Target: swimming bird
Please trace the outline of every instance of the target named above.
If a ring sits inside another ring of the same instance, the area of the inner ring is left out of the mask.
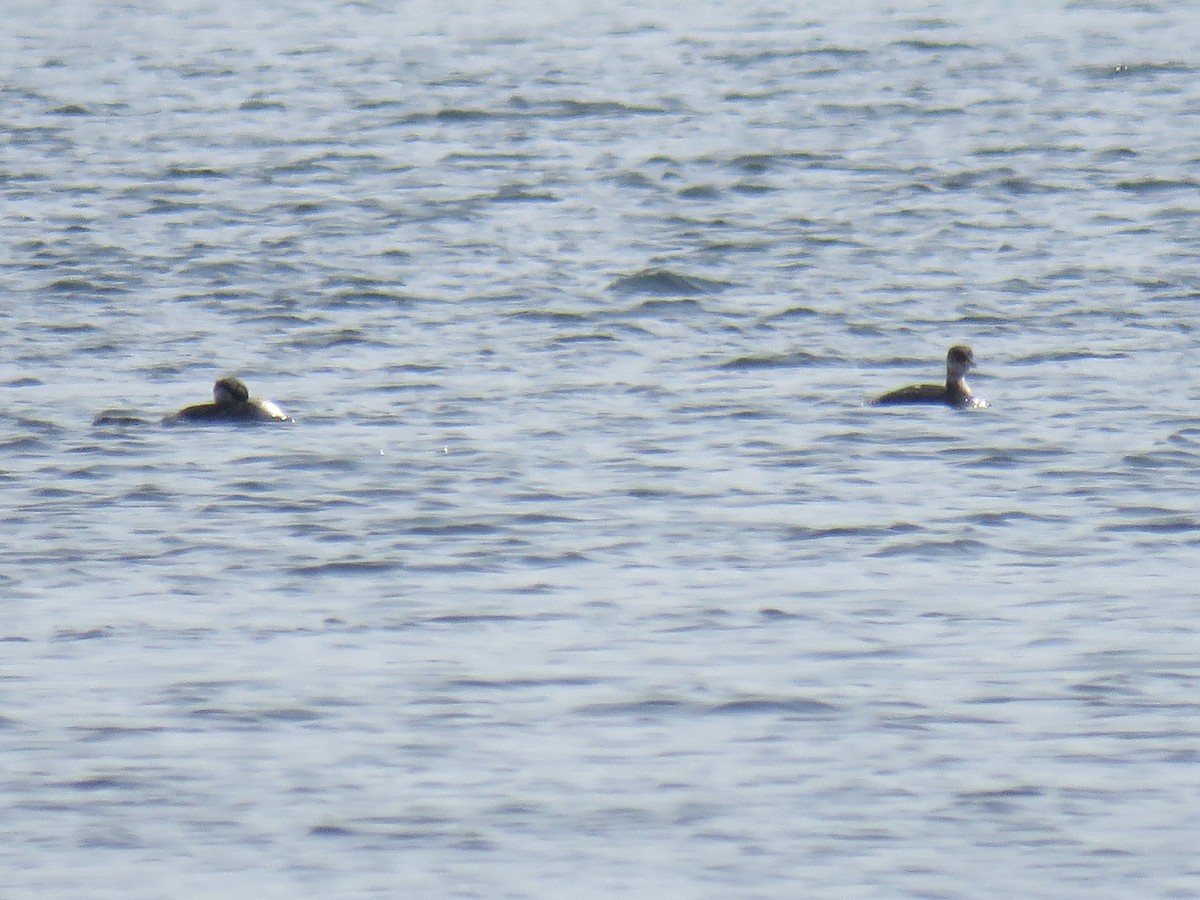
[[[182,422],[251,422],[292,421],[273,401],[250,397],[247,386],[239,378],[228,376],[216,380],[213,389],[214,402],[190,406],[168,416],[163,420],[166,425]]]
[[[988,401],[973,394],[965,379],[965,373],[974,367],[974,357],[971,348],[964,345],[957,345],[950,348],[947,355],[945,384],[921,384],[904,387],[884,394],[872,401],[872,405],[929,404],[943,404],[962,409],[990,407]]]

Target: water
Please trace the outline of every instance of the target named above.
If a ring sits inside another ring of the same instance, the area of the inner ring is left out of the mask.
[[[2,264],[0,478],[3,482],[0,856],[4,897],[321,896],[1191,896],[1200,891],[1196,591],[1200,420],[1195,416],[1200,29],[1187,2],[759,4],[330,4],[287,0],[264,9],[232,3],[9,5],[0,42]],[[271,428],[160,428],[160,416],[206,396],[219,374],[237,373],[299,420]],[[949,344],[972,344],[988,412],[865,407],[873,393],[938,375]]]

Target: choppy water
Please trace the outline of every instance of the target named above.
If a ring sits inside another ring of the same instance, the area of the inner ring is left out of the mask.
[[[622,4],[288,3],[8,4],[0,46],[1,485],[0,864],[3,897],[366,896],[1192,896],[1200,892],[1200,643],[1198,613],[1200,421],[1194,410],[1200,247],[1200,27],[1187,0],[1021,3]],[[298,419],[284,427],[179,429],[152,424],[234,371]],[[947,345],[972,344],[989,412],[867,408],[864,399],[898,384],[938,378]]]

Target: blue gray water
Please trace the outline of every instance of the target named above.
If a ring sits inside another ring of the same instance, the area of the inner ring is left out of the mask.
[[[1200,276],[1200,22],[1190,1],[694,3],[235,2],[7,3],[0,39],[0,287],[0,527],[0,895],[7,897],[735,897],[1194,896],[1200,892],[1199,416],[1196,411]],[[280,427],[160,427],[163,414],[207,398],[213,379],[234,372],[298,420]],[[972,345],[989,411],[867,407],[874,393],[940,375],[948,345]]]

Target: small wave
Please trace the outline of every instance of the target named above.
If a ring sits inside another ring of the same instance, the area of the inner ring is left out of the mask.
[[[746,697],[717,704],[712,707],[710,711],[717,714],[776,714],[813,716],[818,715],[827,715],[837,711],[838,707],[822,701],[802,697],[790,698]]]
[[[0,440],[0,450],[6,454],[10,454],[23,451],[40,451],[49,446],[43,439],[29,435],[22,435],[8,439]]]
[[[957,41],[940,41],[925,39],[905,39],[892,42],[890,46],[897,48],[928,52],[961,51],[979,49],[978,45]]]
[[[601,679],[589,676],[565,676],[549,678],[516,678],[491,680],[466,678],[449,681],[449,686],[470,689],[505,690],[530,688],[592,686],[602,683]]]
[[[739,357],[721,364],[720,368],[727,370],[744,370],[802,368],[820,364],[826,360],[813,354],[798,351],[784,354],[756,355]]]
[[[189,712],[193,716],[246,725],[258,725],[268,722],[309,722],[318,720],[322,717],[320,713],[299,707],[290,707],[268,708],[260,710],[242,710],[217,707],[200,707]]]
[[[548,346],[568,346],[583,343],[612,343],[618,341],[618,338],[610,334],[595,332],[593,333],[581,333],[561,336],[554,339]]]
[[[1186,192],[1190,195],[1200,186],[1200,182],[1190,179],[1177,179],[1146,178],[1117,181],[1115,187],[1119,190],[1135,194],[1149,194],[1169,192]]]
[[[685,297],[714,294],[732,286],[732,283],[683,274],[666,269],[646,269],[630,275],[619,277],[609,285],[609,290],[621,294],[667,296]]]
[[[179,200],[167,197],[154,197],[149,200],[144,211],[145,215],[157,215],[181,213],[192,213],[207,211],[202,203],[198,201],[189,201]]]
[[[1143,453],[1125,455],[1122,460],[1132,468],[1141,469],[1174,469],[1179,468],[1186,469],[1195,466],[1195,456],[1191,452],[1163,450]]]
[[[493,624],[520,621],[525,617],[509,614],[448,614],[431,617],[425,621],[434,624],[451,624],[455,625],[468,624]]]
[[[770,193],[779,189],[774,186],[756,182],[749,182],[743,181],[731,186],[731,190],[741,194],[750,195]]]
[[[766,316],[761,321],[765,325],[785,324],[796,320],[807,319],[823,315],[818,310],[805,306],[792,306]]]
[[[724,165],[738,172],[748,175],[761,175],[774,171],[785,169],[806,168],[818,166],[829,162],[833,158],[827,155],[798,151],[775,153],[753,153],[734,156]]]
[[[292,348],[311,349],[328,349],[338,347],[353,346],[366,347],[373,346],[390,350],[390,346],[381,341],[374,339],[358,328],[343,328],[335,330],[306,335],[294,338],[291,343]]]
[[[405,116],[401,119],[402,124],[443,123],[473,123],[495,118],[497,114],[484,109],[466,108],[455,108],[451,107],[429,112],[413,113]],[[506,118],[508,114],[504,114]]]
[[[228,177],[228,173],[210,167],[200,166],[171,165],[167,167],[163,176],[168,179],[180,179],[199,178],[204,179]]]
[[[749,174],[763,174],[774,168],[779,160],[773,154],[745,154],[736,157],[729,162],[732,167]]]
[[[870,555],[875,558],[884,558],[908,556],[940,558],[948,555],[965,554],[979,554],[989,549],[987,545],[979,541],[965,538],[946,540],[925,540],[912,542],[894,543]]]
[[[847,537],[884,537],[917,532],[921,530],[919,526],[901,522],[882,526],[833,526],[821,528],[794,526],[787,530],[788,539],[806,541],[826,538]]]
[[[524,202],[556,202],[559,198],[553,192],[533,189],[528,186],[517,184],[509,184],[499,188],[487,198],[491,202],[501,203]]]
[[[53,640],[72,642],[107,638],[112,636],[116,631],[110,626],[102,626],[89,629],[61,629],[55,632]]]
[[[757,612],[762,619],[772,621],[795,620],[809,620],[811,617],[789,612],[773,607],[764,607]]]
[[[970,190],[975,188],[980,184],[1018,178],[1017,174],[1013,169],[1006,167],[993,167],[995,168],[965,170],[946,175],[934,181],[935,186],[947,191]]]
[[[825,716],[837,712],[839,708],[823,701],[805,697],[740,697],[735,699],[714,703],[699,703],[689,700],[670,698],[651,698],[635,701],[591,704],[579,709],[582,714],[644,717],[648,715],[677,714],[746,715],[768,714],[777,715]]]
[[[329,297],[328,306],[345,306],[353,304],[372,304],[379,303],[391,305],[407,304],[412,300],[407,294],[381,287],[363,287],[349,287],[333,292]],[[289,325],[304,321],[299,316],[290,315],[285,317],[280,317],[281,324]],[[254,321],[265,321],[261,317]]]
[[[1110,523],[1101,526],[1099,530],[1106,533],[1123,533],[1127,532],[1155,534],[1182,534],[1200,530],[1200,522],[1189,516],[1170,516],[1162,518],[1139,522],[1130,522]]]
[[[1171,435],[1167,440],[1170,443],[1178,446],[1190,448],[1200,446],[1200,429],[1192,427],[1186,427]]]
[[[63,783],[63,786],[79,791],[122,790],[128,790],[141,787],[139,783],[133,779],[114,776],[98,775]]]
[[[716,200],[723,194],[719,188],[711,184],[701,183],[682,188],[675,194],[682,199],[709,200]]]
[[[308,722],[322,719],[322,714],[312,710],[300,707],[280,707],[262,710],[259,714],[259,718],[271,721],[290,722]]]
[[[490,853],[496,850],[494,843],[474,833],[459,833],[446,819],[430,816],[371,816],[350,824],[323,822],[312,826],[308,832],[311,837],[332,839],[352,837],[370,837],[372,841],[386,840],[406,845],[448,846],[456,850],[478,853]]]
[[[567,117],[602,116],[625,115],[633,114],[640,115],[660,115],[669,111],[665,108],[658,106],[647,106],[629,105],[615,101],[586,101],[564,100],[557,105],[562,116]]]
[[[739,51],[718,54],[715,58],[718,62],[726,63],[738,68],[758,68],[763,65],[778,61],[814,59],[845,60],[866,58],[870,54],[867,50],[853,47],[833,46],[820,46],[808,48],[786,49],[771,48],[759,50]]]
[[[152,484],[143,484],[128,490],[121,498],[122,502],[133,504],[152,502],[165,502],[171,500],[176,494]]]
[[[1197,71],[1197,66],[1183,62],[1174,61],[1155,63],[1131,63],[1100,65],[1089,65],[1080,67],[1075,70],[1087,78],[1098,80],[1106,80],[1132,78],[1143,78],[1161,75],[1191,75]]]
[[[400,567],[400,563],[390,560],[344,560],[310,565],[300,566],[293,569],[296,575],[327,575],[354,574],[391,571]]]
[[[657,319],[675,318],[681,315],[690,315],[704,312],[704,307],[695,299],[657,299],[645,301],[626,311],[622,314],[623,318],[634,318],[641,317]]]
[[[507,314],[506,318],[513,320],[520,320],[545,324],[577,324],[585,321],[590,317],[581,313],[559,310],[521,309]]]
[[[1050,351],[1037,352],[1022,356],[1013,358],[1009,364],[1014,365],[1040,365],[1050,363],[1059,363],[1086,360],[1118,360],[1128,358],[1129,354],[1123,351],[1101,351],[1091,350],[1058,349]]]
[[[585,715],[618,716],[644,716],[648,714],[683,713],[694,711],[696,705],[684,700],[670,698],[650,698],[641,700],[622,702],[594,703],[581,707],[578,711]]]
[[[111,283],[106,284],[90,278],[75,276],[69,276],[53,280],[44,286],[45,291],[56,294],[73,295],[117,294],[126,293],[128,289],[122,285]],[[84,325],[72,330],[95,330],[89,325]]]
[[[360,833],[356,830],[341,825],[325,824],[318,824],[309,829],[309,835],[316,837],[344,837],[353,836]]]
[[[554,554],[524,554],[519,558],[519,562],[534,568],[544,568],[558,567],[576,563],[588,561],[589,557],[584,553],[577,551],[568,551]]]
[[[442,536],[492,535],[500,530],[495,526],[490,524],[477,522],[464,522],[460,523],[436,524],[427,524],[415,525],[405,530],[409,535]]]
[[[109,410],[101,413],[93,419],[92,424],[95,427],[111,426],[116,427],[133,427],[154,424],[153,422],[131,412],[119,410]]]
[[[1024,177],[1014,176],[1000,179],[996,184],[1000,189],[1013,196],[1024,196],[1059,193],[1065,191],[1063,187],[1045,183]]]
[[[1065,525],[1069,523],[1069,519],[1062,516],[1050,516],[1033,514],[1023,510],[1010,510],[990,513],[977,513],[971,518],[974,523],[981,526],[1005,526],[1027,522],[1034,523],[1042,523],[1054,525]]]
[[[1018,785],[1013,787],[963,792],[957,795],[958,802],[968,805],[982,807],[994,814],[1006,814],[1016,805],[1013,801],[1044,797],[1045,791],[1040,787],[1025,785]]]
[[[287,104],[281,101],[270,99],[263,97],[253,97],[244,101],[239,105],[238,109],[242,111],[284,111],[288,109]]]

